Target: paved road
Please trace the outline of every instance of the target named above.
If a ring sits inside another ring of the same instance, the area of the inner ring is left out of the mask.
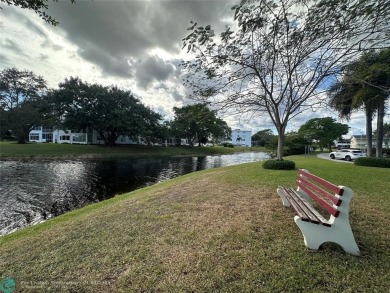
[[[354,163],[351,161],[347,161],[338,159],[336,160],[337,159],[334,160],[329,157],[329,153],[321,153],[317,155],[318,158],[330,160],[335,162],[348,163]]]

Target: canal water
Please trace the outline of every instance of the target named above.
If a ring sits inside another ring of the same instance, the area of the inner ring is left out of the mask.
[[[117,195],[160,182],[185,174],[201,170],[263,160],[268,158],[267,153],[255,153],[249,152],[229,155],[195,157],[175,158],[157,158],[85,161],[0,161],[0,236],[17,230],[26,226],[38,223],[50,218],[92,203],[113,197]]]

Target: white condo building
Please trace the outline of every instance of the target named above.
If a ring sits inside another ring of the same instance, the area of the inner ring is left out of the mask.
[[[251,147],[251,131],[247,130],[235,129],[236,130],[232,130],[231,140],[230,143],[237,146],[244,146]]]

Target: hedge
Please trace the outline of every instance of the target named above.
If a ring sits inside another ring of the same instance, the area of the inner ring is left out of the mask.
[[[358,157],[354,162],[355,165],[360,166],[376,167],[383,168],[390,168],[390,159],[386,158],[367,157]]]
[[[295,162],[287,160],[267,160],[263,162],[262,166],[264,169],[283,170],[291,170],[295,169]]]

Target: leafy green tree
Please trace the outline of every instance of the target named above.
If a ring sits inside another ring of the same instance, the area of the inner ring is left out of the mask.
[[[305,152],[305,147],[311,145],[311,141],[296,132],[292,131],[289,132],[285,134],[285,143],[283,149],[283,156],[295,155],[300,154],[304,154]],[[267,146],[267,148],[268,148],[274,151],[277,149],[278,145],[278,141],[276,137],[276,135],[274,138],[270,140]]]
[[[25,101],[32,100],[42,95],[45,91],[47,89],[46,82],[41,76],[37,76],[31,71],[22,70],[22,71],[15,68],[8,68],[0,71],[0,105],[3,109],[8,110],[16,108]]]
[[[271,129],[265,129],[259,131],[252,136],[252,145],[257,146],[266,146],[269,142],[275,138],[275,136],[272,131]]]
[[[160,120],[162,119],[161,115],[155,112],[148,107],[142,106],[140,109],[141,115],[139,116],[140,122],[140,130],[139,128],[140,135],[149,146],[153,143],[162,142],[162,135],[165,131],[164,124],[160,124]]]
[[[314,118],[309,120],[299,128],[298,133],[300,135],[312,142],[315,141],[317,142],[319,146],[321,151],[322,151],[324,147],[328,147],[329,151],[332,152],[332,145],[334,140],[339,139],[344,135],[348,133],[349,128],[350,127],[346,124],[337,123],[336,120],[330,117],[323,118]]]
[[[46,85],[46,81],[40,76],[36,76],[33,72],[24,70],[19,70],[15,68],[10,68],[0,71],[0,107],[2,110],[2,131],[11,131],[13,135],[17,137],[19,143],[25,143],[31,126],[42,121],[42,102],[47,88]]]
[[[350,63],[342,69],[344,74],[341,80],[334,83],[331,87],[328,94],[330,98],[330,106],[337,110],[341,118],[350,119],[352,112],[364,109],[366,116],[367,152],[368,157],[372,155],[372,121],[375,113],[377,113],[377,149],[376,156],[382,155],[383,133],[383,120],[385,113],[385,101],[389,98],[390,90],[390,49],[386,49],[378,52],[371,51],[364,54],[357,60]]]
[[[48,9],[48,0],[0,0],[1,2],[24,9],[26,9],[34,11],[41,18],[48,23],[56,27],[59,23],[53,18],[44,11]],[[70,0],[71,4],[75,2],[75,0]],[[58,0],[53,0],[54,2],[58,2]],[[1,11],[2,10],[4,8],[0,7]]]
[[[223,120],[217,117],[215,111],[210,110],[205,104],[195,104],[186,106],[180,108],[176,107],[174,109],[175,117],[171,124],[172,133],[177,137],[186,137],[189,141],[190,145],[194,145],[196,141],[200,147],[202,143],[206,143],[211,137],[215,141],[231,136],[231,130]]]
[[[122,90],[116,87],[106,87],[96,84],[89,84],[82,81],[78,78],[71,77],[58,85],[59,89],[52,92],[55,108],[61,124],[66,128],[79,130],[84,129],[96,129],[107,145],[114,145],[117,138],[121,135],[127,135],[133,139],[143,135],[148,140],[157,127],[161,116],[142,104],[131,92]]]
[[[183,39],[183,47],[195,55],[195,59],[183,63],[183,67],[189,71],[184,83],[193,91],[192,97],[198,101],[209,102],[221,107],[235,109],[241,113],[249,112],[260,116],[268,114],[278,133],[277,159],[281,160],[286,128],[289,121],[304,111],[320,105],[322,94],[329,81],[330,76],[339,73],[340,67],[359,55],[364,50],[388,46],[388,25],[390,17],[390,7],[387,0],[364,0],[360,1],[338,0],[305,1],[299,0],[242,0],[240,4],[233,7],[235,20],[237,24],[236,33],[231,26],[221,33],[219,40],[215,41],[215,34],[210,25],[202,26],[192,22],[189,35]]]

